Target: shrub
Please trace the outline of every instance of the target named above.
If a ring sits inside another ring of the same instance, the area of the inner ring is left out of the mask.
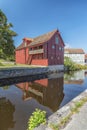
[[[1,63],[0,61],[0,66],[5,66]]]
[[[40,109],[35,109],[35,110],[30,117],[28,121],[28,126],[27,130],[32,130],[36,127],[42,123],[46,123],[46,112],[44,111],[38,110]]]
[[[64,65],[66,69],[66,70],[71,71],[78,70],[87,69],[87,66],[85,65],[77,64],[74,62],[68,57],[64,57]]]

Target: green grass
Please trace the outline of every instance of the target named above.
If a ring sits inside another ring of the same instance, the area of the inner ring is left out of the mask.
[[[3,59],[0,59],[0,68],[8,68],[21,67],[27,67],[32,68],[37,66],[28,65],[22,64],[15,64],[15,62],[8,61]],[[39,67],[39,66],[38,65],[38,67]]]
[[[59,125],[55,124],[50,124],[49,126],[54,130],[59,130]]]
[[[62,118],[59,124],[52,124],[48,125],[53,129],[51,130],[60,130],[60,128],[64,127],[69,121],[71,117],[71,114],[67,116],[63,118]]]
[[[8,68],[21,67],[26,67],[33,68],[35,66],[28,65],[18,64],[14,65],[16,64],[4,64],[0,63],[0,68]]]
[[[79,108],[81,108],[83,106],[86,101],[87,103],[87,97],[84,98],[79,101],[75,103],[75,105],[71,110],[72,114],[75,113],[79,112]]]

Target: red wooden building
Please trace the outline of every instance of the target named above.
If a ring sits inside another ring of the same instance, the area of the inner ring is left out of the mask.
[[[35,65],[49,66],[50,65],[63,65],[64,63],[64,43],[62,39],[59,31],[57,30],[55,30],[51,32],[45,34],[32,39],[30,38],[24,38],[22,44],[16,48],[16,63],[26,64]]]

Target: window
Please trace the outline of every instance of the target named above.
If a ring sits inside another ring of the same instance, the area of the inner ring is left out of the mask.
[[[38,54],[38,59],[43,59],[43,54]]]
[[[58,44],[59,42],[58,36],[56,36],[55,39],[55,43]]]
[[[44,47],[41,45],[40,44],[39,49],[42,49]]]
[[[56,46],[52,45],[52,49],[55,49],[55,47]]]
[[[58,55],[57,59],[59,60],[60,58]]]
[[[59,47],[60,52],[62,49],[62,47]]]
[[[62,46],[62,51],[64,51],[64,48]]]
[[[30,51],[34,49],[33,48],[29,48]]]
[[[51,56],[51,59],[53,59],[53,56]]]

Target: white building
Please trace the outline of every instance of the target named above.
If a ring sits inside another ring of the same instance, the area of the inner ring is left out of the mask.
[[[85,54],[85,65],[87,65],[87,54]]]
[[[67,48],[68,49],[64,49],[64,57],[68,57],[74,62],[78,64],[84,65],[85,63],[85,51],[84,53],[83,49],[79,49]]]

